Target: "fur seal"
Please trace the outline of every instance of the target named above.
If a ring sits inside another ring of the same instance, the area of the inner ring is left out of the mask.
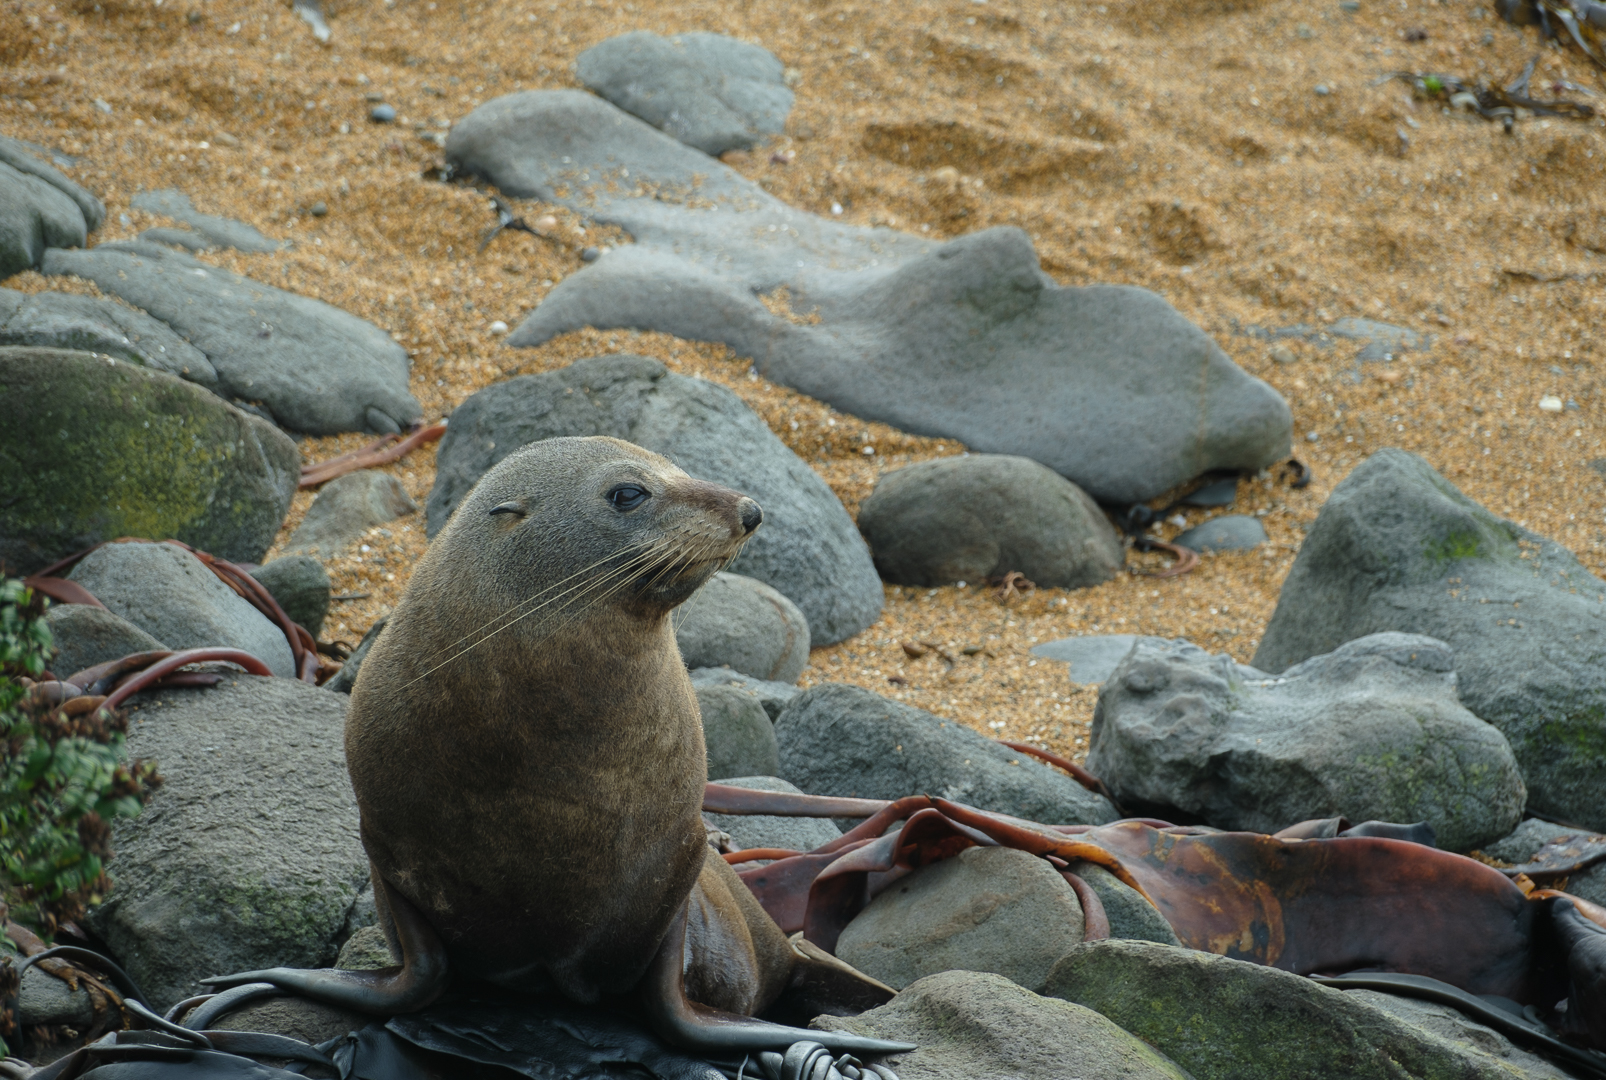
[[[699,707],[673,636],[668,614],[733,557],[763,519],[758,503],[732,490],[692,478],[665,458],[618,439],[594,437],[542,440],[507,457],[482,478],[417,565],[405,595],[359,671],[346,723],[346,752],[382,926],[402,965],[375,972],[268,970],[207,980],[216,987],[264,981],[326,1002],[380,1015],[415,1010],[437,998],[451,976],[524,991],[556,991],[579,1003],[635,995],[658,1034],[689,1050],[774,1049],[808,1038],[838,1051],[894,1052],[910,1046],[753,1020],[768,1009],[795,1016],[872,1007],[890,998],[891,991],[803,942],[791,943],[722,858],[708,846],[700,811],[707,770]]]

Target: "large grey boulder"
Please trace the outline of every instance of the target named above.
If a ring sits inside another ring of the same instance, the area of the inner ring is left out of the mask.
[[[764,848],[776,848],[807,852],[840,837],[841,831],[830,819],[768,815],[717,814],[704,811],[703,817],[708,824],[730,835],[732,850]],[[767,792],[800,793],[796,786],[775,776],[745,776],[715,781],[726,785]]]
[[[40,159],[38,154],[46,150],[9,137],[0,136],[0,162],[24,174],[42,180],[71,199],[80,211],[87,231],[93,232],[99,229],[105,218],[105,206],[99,198],[69,178],[54,166]]]
[[[70,197],[43,179],[20,171],[0,160],[0,280],[40,265],[50,248],[83,246],[87,241],[87,231],[82,212]]]
[[[40,267],[46,275],[76,275],[163,321],[205,354],[218,374],[218,393],[259,405],[288,429],[319,435],[351,431],[395,432],[421,418],[421,407],[408,391],[409,362],[405,350],[377,326],[321,301],[289,292],[202,262],[185,253],[158,245],[138,241],[100,245],[88,251],[49,250]]]
[[[1273,673],[1363,635],[1392,630],[1438,637],[1453,649],[1460,697],[1467,709],[1504,732],[1520,764],[1533,810],[1606,832],[1606,634],[1606,584],[1592,574],[1566,549],[1482,508],[1413,453],[1386,448],[1363,462],[1337,486],[1310,529],[1286,581],[1253,663]]]
[[[151,230],[143,236],[161,243],[179,242],[191,250],[203,250],[209,247],[231,248],[250,253],[271,253],[290,245],[270,239],[248,224],[197,211],[188,195],[174,188],[136,193],[129,203],[135,209],[167,217],[190,227],[185,230]]]
[[[1067,870],[1081,878],[1099,898],[1108,922],[1111,938],[1152,941],[1160,944],[1181,945],[1175,931],[1155,907],[1139,893],[1102,866],[1078,860],[1069,864]]]
[[[0,476],[5,476],[5,498],[0,500],[0,559],[14,572],[28,573],[102,540],[131,535],[160,539],[175,538],[232,561],[258,562],[271,545],[297,488],[301,455],[286,434],[184,380],[105,357],[54,349],[0,348]]]
[[[712,382],[669,373],[659,362],[627,353],[583,359],[559,371],[510,379],[472,395],[455,410],[436,454],[436,480],[428,501],[428,531],[433,537],[483,473],[526,444],[552,437],[604,435],[625,439],[668,457],[694,477],[722,484],[757,499],[764,511],[764,523],[743,548],[732,570],[770,585],[803,610],[813,645],[837,643],[873,623],[880,614],[884,594],[869,554],[850,517],[824,480],[782,443],[734,393]]]
[[[696,690],[706,748],[708,777],[752,775],[774,775],[778,767],[778,753],[773,723],[756,697],[735,687],[726,685],[703,687]]]
[[[31,295],[0,288],[0,346],[33,346],[101,353],[171,374],[214,390],[218,384],[217,374],[206,356],[166,325],[147,314],[117,301],[51,291]]]
[[[882,577],[892,583],[923,586],[979,581],[1016,570],[1041,587],[1078,588],[1107,582],[1121,570],[1125,553],[1117,533],[1094,501],[1077,486],[1038,462],[1006,455],[972,454],[917,463],[883,475],[859,510],[858,523]]]
[[[619,107],[686,144],[716,157],[727,150],[750,148],[767,136],[782,132],[794,99],[780,61],[765,48],[723,35],[699,32],[662,37],[649,31],[634,31],[605,41],[578,54],[575,72],[586,86]]]
[[[794,683],[808,662],[810,641],[808,622],[799,608],[775,589],[755,579],[722,571],[709,580],[682,606],[673,619],[675,636],[684,662],[691,668],[726,667],[764,681]]]
[[[904,1080],[1194,1080],[1153,1048],[1091,1009],[1032,993],[997,975],[951,970],[919,980],[887,1004],[852,1018],[823,1016],[811,1022],[813,1027],[917,1044],[917,1050],[885,1059],[887,1064]]]
[[[900,991],[924,976],[952,970],[992,972],[1030,990],[1040,990],[1058,958],[1084,939],[1084,915],[1075,893],[1055,868],[1037,856],[1006,847],[974,847],[915,871],[887,887],[843,929],[834,954],[855,967]]]
[[[342,554],[369,530],[416,511],[418,507],[395,475],[372,469],[362,469],[334,479],[323,486],[304,518],[287,543],[286,550],[295,553],[319,555],[326,559]]]
[[[958,724],[853,685],[826,683],[803,692],[781,714],[774,724],[780,749],[780,775],[811,794],[894,800],[915,793],[937,796],[985,809],[1052,824],[1102,824],[1116,819],[1115,810],[1105,798],[1087,790],[1070,777]]]
[[[1058,962],[1043,993],[1087,1006],[1162,1052],[1196,1080],[1286,1080],[1293,1077],[1320,1077],[1324,1080],[1400,1080],[1404,1078],[1453,1077],[1463,1080],[1512,1080],[1510,1062],[1497,1053],[1441,1037],[1402,1020],[1360,996],[1324,986],[1291,973],[1217,955],[1144,942],[1107,940],[1080,944]]]
[[[1365,989],[1351,989],[1344,992],[1417,1030],[1427,1043],[1441,1042],[1465,1048],[1474,1059],[1492,1059],[1492,1063],[1505,1068],[1514,1080],[1572,1080],[1569,1074],[1544,1058],[1514,1045],[1505,1035],[1472,1019],[1449,1005]]]
[[[323,564],[310,556],[292,555],[276,559],[251,573],[264,586],[292,621],[307,629],[316,640],[320,636],[331,602],[331,583]]]
[[[1292,431],[1289,407],[1268,385],[1245,374],[1204,334],[1155,293],[1127,286],[1058,287],[1043,271],[1024,231],[999,227],[942,244],[891,230],[848,226],[792,208],[722,164],[584,91],[531,91],[498,98],[479,107],[453,127],[445,152],[456,170],[490,180],[508,197],[552,200],[629,233],[635,240],[562,281],[507,341],[531,347],[579,327],[636,328],[726,344],[767,376],[853,414],[919,434],[958,438],[974,451],[1025,456],[1051,467],[1104,503],[1144,500],[1209,469],[1258,469],[1287,455]],[[759,297],[787,300],[794,317],[773,313]]]
[[[128,753],[158,761],[166,781],[138,817],[113,826],[112,890],[87,920],[160,1010],[198,991],[200,978],[274,966],[319,967],[333,961],[348,912],[368,879],[368,864],[359,838],[357,810],[342,754],[346,698],[295,680],[238,675],[211,689],[163,690],[132,707]]]
[[[278,677],[296,677],[291,648],[281,629],[223,582],[195,556],[173,545],[162,543],[107,544],[88,554],[67,576],[93,593],[108,609],[174,649],[221,647],[240,649],[263,660]]]
[[[47,609],[45,616],[57,653],[48,666],[61,679],[92,667],[136,653],[167,650],[168,646],[145,631],[108,610],[84,604],[59,604]]]
[[[1034,656],[1064,662],[1069,666],[1069,679],[1074,685],[1103,684],[1131,650],[1138,636],[1129,634],[1110,635],[1085,635],[1045,642],[1032,647],[1031,652]]]
[[[777,718],[787,705],[804,691],[792,684],[757,679],[728,668],[691,668],[688,673],[695,690],[716,686],[732,686],[755,697],[772,721]]]
[[[1272,677],[1182,641],[1142,637],[1101,690],[1093,721],[1087,765],[1125,803],[1179,809],[1221,828],[1269,833],[1304,820],[1342,816],[1358,821],[1429,822],[1444,848],[1464,851],[1505,835],[1520,821],[1526,791],[1506,738],[1464,708],[1457,699],[1453,655],[1442,642],[1410,634],[1369,635]]]

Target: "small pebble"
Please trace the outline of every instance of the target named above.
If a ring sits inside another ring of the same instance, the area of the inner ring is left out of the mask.
[[[372,121],[378,123],[390,123],[396,119],[396,109],[388,104],[381,104],[374,107],[369,114]]]
[[[323,217],[327,215],[329,209],[324,201],[318,201],[311,206],[309,212],[314,217]]]
[[[1308,40],[1313,37],[1313,32],[1310,26],[1302,23],[1297,25],[1296,30],[1297,36],[1302,39]]]
[[[1331,89],[1327,84],[1323,83],[1315,85],[1314,92],[1319,96],[1327,96],[1331,94]]]
[[[843,213],[843,208],[839,203],[833,202],[831,205],[831,213],[838,216]]]
[[[100,98],[96,98],[93,102],[94,107],[101,112],[108,114],[112,113],[112,107],[104,100]]]
[[[1560,412],[1564,408],[1562,400],[1558,397],[1553,395],[1547,395],[1540,398],[1538,406],[1541,411],[1552,412]]]
[[[1318,442],[1318,436],[1316,432],[1308,432],[1306,436],[1306,441],[1313,443]]]
[[[376,91],[365,93],[365,100],[371,103],[381,103],[384,99],[384,95]]]
[[[1360,3],[1356,0],[1342,0],[1339,6],[1344,11],[1348,13],[1354,13],[1360,11]]]
[[[553,215],[547,215],[538,219],[534,225],[539,229],[546,230],[555,229],[558,225],[558,220]]]
[[[509,328],[507,323],[500,320],[496,320],[491,323],[488,330],[493,334],[500,335],[507,333]]]
[[[602,253],[600,249],[593,246],[584,248],[579,255],[583,262],[591,263],[596,261],[601,257]]]
[[[1279,343],[1270,350],[1270,356],[1273,361],[1279,364],[1291,364],[1297,360],[1297,356],[1288,345]]]

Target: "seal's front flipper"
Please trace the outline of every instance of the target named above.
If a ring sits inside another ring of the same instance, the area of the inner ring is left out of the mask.
[[[248,983],[270,983],[279,988],[323,1003],[374,1015],[390,1015],[415,1011],[428,1005],[441,995],[447,984],[447,958],[439,937],[414,906],[375,874],[376,900],[382,908],[388,908],[389,921],[403,959],[400,966],[372,970],[310,969],[275,968],[201,980],[204,984],[220,990]]]
[[[662,1037],[679,1048],[710,1053],[730,1051],[784,1050],[798,1042],[819,1043],[835,1053],[891,1054],[915,1050],[914,1044],[894,1042],[838,1032],[817,1031],[774,1024],[701,1005],[686,996],[684,981],[688,898],[671,924],[670,929],[641,982],[639,992],[651,1026]]]

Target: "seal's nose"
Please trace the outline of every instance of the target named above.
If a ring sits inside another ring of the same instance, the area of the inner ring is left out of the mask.
[[[763,512],[758,503],[750,498],[744,497],[740,501],[738,506],[740,519],[746,534],[752,534],[763,521]]]

